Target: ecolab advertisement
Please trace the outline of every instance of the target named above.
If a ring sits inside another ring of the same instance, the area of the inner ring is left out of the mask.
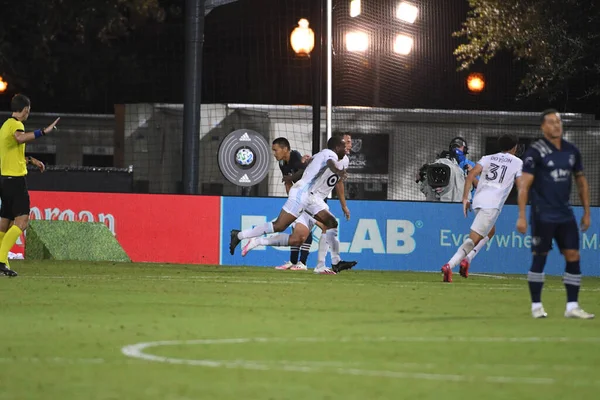
[[[132,261],[187,264],[212,264],[272,267],[282,264],[289,259],[289,247],[257,247],[245,257],[240,256],[241,245],[232,257],[229,253],[229,234],[232,229],[245,229],[276,218],[286,198],[233,197],[50,192],[31,191],[31,219],[103,222],[111,230]],[[454,253],[468,234],[473,215],[464,218],[461,204],[415,202],[348,201],[352,216],[349,221],[340,218],[339,232],[342,259],[359,262],[355,269],[378,270],[437,271]],[[530,268],[532,236],[518,234],[514,229],[518,209],[514,206],[505,206],[497,222],[497,233],[472,263],[471,272],[476,273],[500,273],[523,274]],[[600,276],[598,263],[600,246],[600,208],[592,208],[592,227],[581,235],[582,269],[585,275]],[[562,275],[565,263],[555,248],[547,259],[546,274]],[[315,267],[320,230],[316,227],[313,233],[315,238],[308,261],[308,267]],[[338,200],[331,200],[329,204],[334,215],[343,216]],[[12,251],[23,253],[24,236]],[[583,210],[575,208],[576,218],[580,219]]]
[[[450,258],[468,235],[473,214],[466,219],[462,212],[462,204],[413,202],[348,201],[352,219],[348,221],[339,218],[339,231],[341,256],[343,260],[359,262],[354,269],[387,270],[438,271]],[[221,263],[227,265],[249,265],[272,266],[280,265],[289,259],[289,248],[258,247],[243,257],[239,246],[233,256],[228,253],[229,233],[231,229],[245,229],[276,218],[285,200],[273,198],[222,198],[222,210]],[[496,225],[497,233],[486,245],[485,249],[474,260],[470,271],[474,273],[498,273],[525,274],[530,267],[532,236],[520,234],[514,229],[518,213],[517,206],[505,206]],[[584,275],[600,275],[598,260],[600,221],[600,210],[595,207],[592,211],[592,225],[587,232],[581,235],[582,267]],[[546,274],[560,275],[564,272],[565,262],[555,248],[547,259]],[[315,267],[318,242],[314,239],[308,262],[308,267]],[[343,217],[339,202],[333,199],[329,204],[334,215]],[[580,219],[583,210],[575,207],[576,218]],[[312,235],[317,239],[321,232],[317,227]]]

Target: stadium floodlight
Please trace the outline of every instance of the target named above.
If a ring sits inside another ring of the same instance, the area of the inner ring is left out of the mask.
[[[413,43],[413,39],[409,36],[402,34],[396,36],[394,43],[394,52],[398,54],[404,55],[408,55],[412,51]]]
[[[6,83],[0,75],[0,93],[2,93],[6,90],[8,86],[7,81]]]
[[[350,17],[356,17],[360,15],[361,13],[361,0],[351,0],[350,7]]]
[[[367,34],[363,32],[348,32],[346,35],[346,47],[348,51],[353,52],[365,52],[368,48],[369,42],[369,38]]]
[[[418,8],[412,4],[407,2],[401,2],[398,6],[396,12],[396,17],[401,20],[411,24],[415,22],[418,12]]]
[[[309,28],[309,24],[308,20],[303,18],[299,20],[298,25],[291,33],[290,40],[291,46],[295,53],[299,55],[309,55],[313,49],[315,44],[315,36],[313,30]]]

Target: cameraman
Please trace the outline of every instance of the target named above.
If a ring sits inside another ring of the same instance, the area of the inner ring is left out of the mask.
[[[466,174],[476,165],[466,157],[468,150],[467,142],[462,137],[456,137],[450,142],[448,151],[441,152],[433,163],[423,165],[419,171],[419,175],[416,180],[420,185],[420,190],[425,196],[427,201],[456,202],[461,202]]]

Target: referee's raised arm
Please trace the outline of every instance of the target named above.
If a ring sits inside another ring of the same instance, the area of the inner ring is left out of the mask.
[[[15,140],[20,144],[28,143],[34,140],[51,132],[56,126],[60,119],[59,116],[53,123],[46,127],[42,129],[38,129],[34,131],[30,132],[15,131],[14,136]]]

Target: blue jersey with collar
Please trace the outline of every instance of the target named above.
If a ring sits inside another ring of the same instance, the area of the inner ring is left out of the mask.
[[[532,219],[547,222],[566,222],[574,217],[569,199],[571,194],[572,180],[573,175],[583,170],[582,162],[580,153],[576,146],[562,139],[560,151],[548,139],[542,138],[531,145],[524,155],[523,172],[534,175],[534,180],[530,192],[531,207],[532,211],[531,215]]]

